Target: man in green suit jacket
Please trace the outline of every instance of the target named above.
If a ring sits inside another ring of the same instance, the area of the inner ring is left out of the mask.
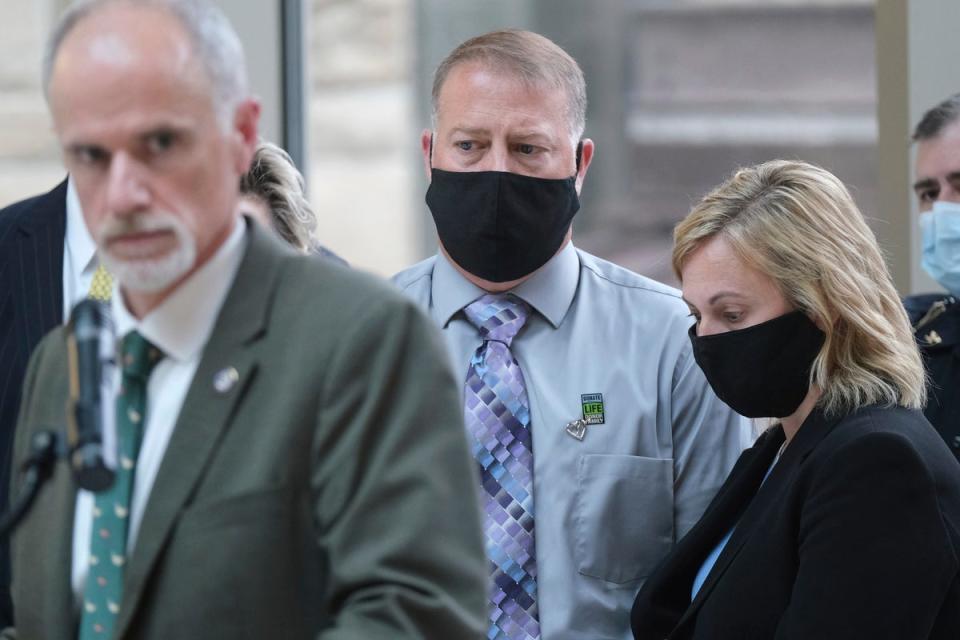
[[[6,637],[66,640],[73,638],[169,638],[480,639],[485,612],[485,569],[476,492],[454,380],[437,336],[421,313],[382,283],[319,259],[296,254],[235,214],[238,184],[256,145],[259,106],[246,91],[240,46],[222,15],[205,2],[190,0],[114,0],[81,4],[67,13],[54,35],[45,78],[54,124],[102,262],[117,279],[111,307],[125,355],[129,344],[147,345],[151,368],[138,382],[129,371],[134,356],[120,358],[116,430],[121,443],[140,442],[120,458],[115,487],[98,495],[79,490],[69,467],[60,462],[12,541],[15,628]],[[16,439],[14,465],[26,459],[32,434],[67,422],[68,373],[66,328],[47,335],[30,360]]]

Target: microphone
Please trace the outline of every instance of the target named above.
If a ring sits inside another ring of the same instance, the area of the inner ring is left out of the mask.
[[[116,442],[112,388],[115,359],[115,332],[107,305],[92,299],[84,299],[75,306],[71,312],[68,328],[68,354],[70,397],[67,414],[68,430],[69,461],[79,487],[92,492],[100,492],[110,488],[114,483],[116,466]]]

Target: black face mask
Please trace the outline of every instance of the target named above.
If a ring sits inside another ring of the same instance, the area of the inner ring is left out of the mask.
[[[433,216],[441,243],[453,261],[469,273],[492,282],[505,282],[521,278],[539,269],[558,251],[580,206],[575,186],[576,176],[564,179],[545,179],[504,172],[489,171],[475,172],[449,172],[434,168],[425,200]]]
[[[750,418],[767,417],[781,418],[793,414],[807,395],[809,388],[811,367],[825,340],[825,335],[806,314],[800,311],[794,311],[768,321],[744,329],[706,336],[697,336],[695,325],[689,331],[694,357],[717,396],[738,413]]]

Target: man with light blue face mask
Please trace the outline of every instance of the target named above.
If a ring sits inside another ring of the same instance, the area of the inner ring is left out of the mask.
[[[912,137],[917,143],[914,190],[918,200],[922,241],[922,265],[925,271],[944,288],[947,292],[912,296],[904,300],[929,373],[928,403],[924,414],[941,434],[954,453],[960,458],[960,304],[956,304],[960,296],[960,93],[951,96],[926,112],[916,127]]]

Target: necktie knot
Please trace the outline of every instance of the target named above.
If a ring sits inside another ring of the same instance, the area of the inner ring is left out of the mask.
[[[126,335],[122,342],[122,360],[124,377],[131,377],[143,382],[147,380],[152,370],[161,359],[163,354],[160,350],[138,332],[134,331]]]
[[[509,347],[513,339],[523,326],[529,317],[530,309],[529,305],[512,294],[486,294],[473,302],[465,308],[466,317],[479,331],[483,339],[501,342]]]

